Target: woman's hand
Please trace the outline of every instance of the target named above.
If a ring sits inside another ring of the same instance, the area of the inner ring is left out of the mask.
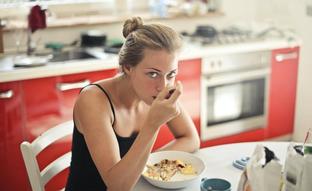
[[[154,130],[156,130],[163,124],[180,114],[180,110],[177,102],[182,92],[182,86],[181,82],[178,81],[175,86],[174,89],[173,93],[171,93],[173,88],[171,87],[169,88],[168,86],[166,87],[161,91],[153,102],[149,111],[147,118],[147,123],[152,125],[150,126],[158,128]]]

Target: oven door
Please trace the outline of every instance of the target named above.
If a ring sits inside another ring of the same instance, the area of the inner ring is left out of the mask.
[[[242,72],[236,72],[211,76],[202,76],[201,91],[201,139],[206,140],[222,137],[246,131],[257,128],[262,128],[266,127],[267,119],[269,79],[270,69],[267,68],[260,69]]]

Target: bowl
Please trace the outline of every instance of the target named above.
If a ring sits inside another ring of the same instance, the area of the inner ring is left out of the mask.
[[[175,174],[170,180],[166,181],[154,179],[145,175],[144,173],[147,169],[147,167],[145,167],[142,173],[142,176],[151,184],[155,186],[160,188],[171,189],[177,189],[185,187],[195,182],[205,170],[205,165],[203,161],[199,158],[193,154],[185,152],[179,151],[160,151],[158,152],[152,153],[148,159],[147,164],[148,165],[152,165],[161,161],[164,159],[173,160],[180,160],[187,164],[191,164],[194,169],[196,173],[197,174],[191,175],[185,175],[178,173]]]

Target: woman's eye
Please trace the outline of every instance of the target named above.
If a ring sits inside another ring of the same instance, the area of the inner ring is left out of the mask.
[[[150,72],[149,71],[148,76],[152,78],[156,78],[158,75],[158,73],[154,72]]]
[[[176,76],[176,73],[174,72],[170,72],[172,73],[169,73],[167,77],[170,78],[172,78]]]

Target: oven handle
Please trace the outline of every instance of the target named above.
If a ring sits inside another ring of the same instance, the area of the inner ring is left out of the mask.
[[[246,80],[258,79],[260,77],[264,77],[268,76],[271,72],[270,68],[263,68],[265,69],[254,70],[246,72],[240,72],[229,74],[222,75],[210,77],[204,76],[203,78],[203,82],[205,85],[206,86],[214,86],[232,83],[238,82]]]
[[[282,62],[286,60],[287,60],[297,59],[298,55],[297,52],[290,52],[292,53],[278,54],[275,56],[275,60],[278,62]]]

